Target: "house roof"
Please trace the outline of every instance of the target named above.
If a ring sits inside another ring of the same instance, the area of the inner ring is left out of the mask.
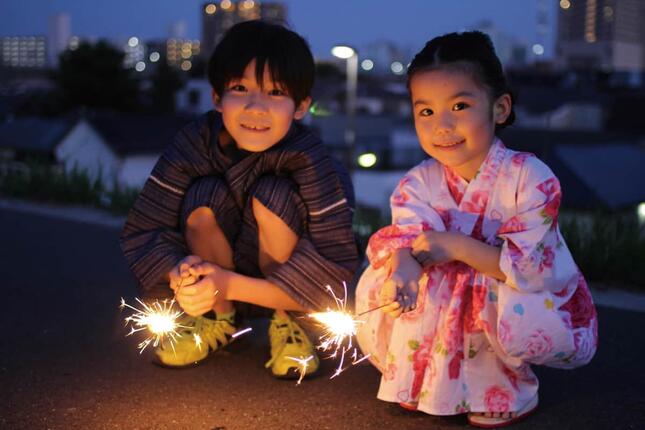
[[[645,148],[641,145],[613,144],[611,145],[561,145],[555,148],[555,156],[565,164],[587,188],[593,192],[606,208],[613,209],[619,209],[631,206],[645,201],[645,174],[643,170],[645,163]]]
[[[6,148],[10,148],[23,151],[47,153],[52,151],[55,147],[78,121],[74,120],[59,118],[52,118],[26,117],[12,120],[0,124],[0,147]]]
[[[177,133],[196,117],[183,115],[153,114],[127,113],[110,112],[94,114],[86,119],[116,152],[121,155],[128,155],[142,153],[160,153],[171,143]]]

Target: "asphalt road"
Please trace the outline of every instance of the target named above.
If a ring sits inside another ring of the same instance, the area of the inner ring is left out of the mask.
[[[468,427],[463,416],[443,418],[408,411],[376,399],[379,374],[367,364],[356,366],[329,381],[335,362],[324,361],[324,374],[297,387],[294,382],[274,380],[262,366],[267,356],[266,321],[253,320],[254,331],[231,350],[217,354],[201,366],[185,370],[168,370],[151,365],[149,354],[138,355],[135,338],[127,337],[118,305],[120,297],[132,298],[136,294],[135,285],[118,248],[116,229],[59,220],[2,209],[0,213],[0,287],[3,303],[0,319],[0,429],[318,429],[451,429]],[[600,307],[600,349],[590,365],[573,371],[537,369],[541,384],[539,411],[515,429],[645,429],[645,314]]]

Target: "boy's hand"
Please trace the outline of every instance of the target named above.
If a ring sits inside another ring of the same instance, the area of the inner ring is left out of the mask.
[[[413,242],[411,254],[423,267],[454,261],[456,253],[456,247],[459,241],[459,234],[450,232],[446,232],[426,231],[419,235]]]
[[[393,271],[391,275],[385,282],[380,291],[379,297],[381,305],[391,304],[381,309],[396,319],[402,312],[408,312],[415,309],[418,295],[418,282],[423,272],[421,267],[417,261],[410,255],[409,250],[398,250],[396,255],[393,258]]]
[[[169,283],[170,287],[176,294],[179,287],[182,287],[193,284],[199,279],[189,274],[189,268],[193,265],[201,263],[203,260],[199,257],[195,255],[189,255],[179,262],[169,273]]]
[[[176,297],[177,301],[185,312],[191,316],[200,316],[213,309],[213,308],[219,297],[225,300],[229,272],[212,263],[204,262],[192,265],[188,270],[189,276],[199,280],[191,285],[182,287],[177,293]]]

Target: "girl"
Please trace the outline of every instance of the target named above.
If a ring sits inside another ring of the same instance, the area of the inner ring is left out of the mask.
[[[494,133],[514,121],[513,102],[502,68],[489,38],[481,32],[450,33],[432,40],[416,55],[407,71],[416,131],[422,148],[431,157],[407,173],[391,196],[392,224],[372,235],[367,251],[370,264],[359,281],[356,294],[357,314],[384,304],[383,312],[369,312],[357,336],[361,347],[382,374],[378,398],[435,415],[468,414],[469,424],[487,428],[504,426],[521,419],[537,407],[538,382],[529,365],[540,364],[568,369],[589,363],[597,346],[597,315],[585,281],[559,232],[557,220],[561,194],[558,180],[546,165],[530,154],[508,150]]]

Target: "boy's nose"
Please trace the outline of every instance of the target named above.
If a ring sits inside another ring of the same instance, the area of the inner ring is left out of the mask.
[[[264,102],[262,95],[258,94],[250,94],[245,107],[246,110],[252,112],[264,113],[267,112],[267,108]]]

